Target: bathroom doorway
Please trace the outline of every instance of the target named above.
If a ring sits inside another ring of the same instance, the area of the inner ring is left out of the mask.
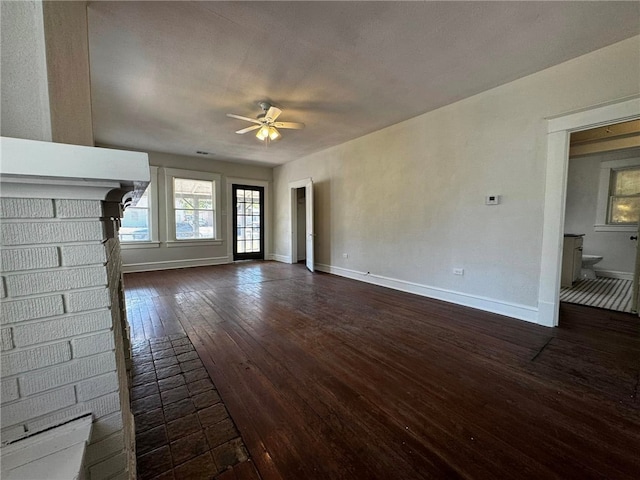
[[[560,301],[625,312],[637,312],[638,288],[638,220],[640,216],[640,119],[572,133],[570,137],[570,144],[564,222],[564,238],[561,274]]]

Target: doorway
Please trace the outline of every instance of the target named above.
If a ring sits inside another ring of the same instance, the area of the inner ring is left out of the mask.
[[[560,301],[629,313],[632,309],[632,290],[637,252],[637,233],[640,210],[640,145],[640,120],[634,120],[571,133],[564,221],[564,230]]]
[[[314,272],[315,268],[314,257],[315,240],[314,219],[314,203],[313,182],[311,178],[289,183],[290,195],[291,245],[291,250],[290,263],[296,263],[303,260],[306,266],[309,271]]]
[[[567,182],[567,172],[569,153],[569,136],[573,132],[640,118],[640,98],[632,98],[548,119],[547,132],[547,161],[545,191],[544,220],[542,242],[542,260],[539,285],[538,314],[538,323],[550,327],[557,326],[559,317],[561,264],[564,228],[564,218]],[[635,303],[637,295],[632,294]]]
[[[264,187],[233,184],[232,189],[233,221],[233,260],[264,259],[265,240],[264,215]]]

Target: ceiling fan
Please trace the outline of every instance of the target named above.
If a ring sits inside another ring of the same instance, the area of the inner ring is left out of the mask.
[[[259,140],[267,142],[280,138],[282,134],[276,129],[301,129],[305,127],[304,123],[288,122],[277,122],[276,120],[283,111],[278,108],[273,106],[268,102],[262,101],[258,103],[263,112],[255,119],[234,114],[227,114],[228,117],[251,122],[255,124],[249,127],[236,131],[237,134],[244,134],[252,131],[257,130],[256,136]]]

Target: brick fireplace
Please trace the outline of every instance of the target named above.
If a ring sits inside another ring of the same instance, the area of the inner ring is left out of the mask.
[[[128,372],[130,349],[122,286],[120,251],[117,229],[122,203],[135,202],[150,180],[147,154],[2,137],[1,141],[0,202],[1,281],[0,285],[2,385],[2,443],[6,444],[65,423],[86,414],[92,414],[92,432],[85,456],[85,477],[93,480],[105,478],[128,478],[135,469],[135,441],[133,420],[129,405]]]

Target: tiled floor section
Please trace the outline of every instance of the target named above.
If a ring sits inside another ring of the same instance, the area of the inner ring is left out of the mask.
[[[135,417],[136,435],[137,471],[139,480],[160,479],[217,479],[234,478],[233,469],[255,470],[241,438],[220,397],[189,339],[184,335],[173,335],[136,343],[133,347],[133,371],[131,395],[132,410]]]

